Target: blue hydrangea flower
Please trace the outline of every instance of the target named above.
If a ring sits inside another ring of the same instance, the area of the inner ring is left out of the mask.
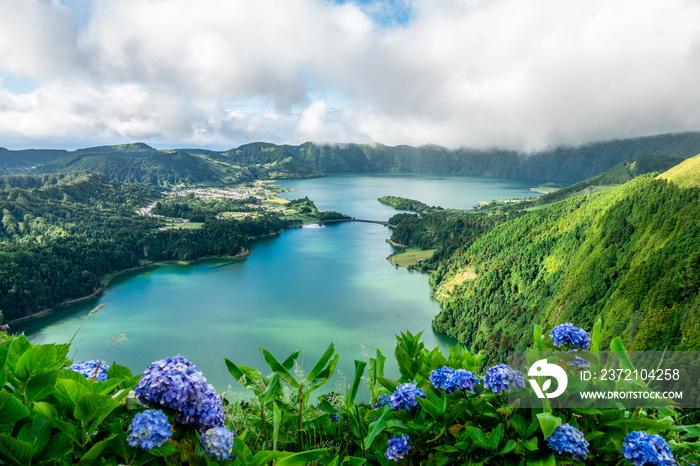
[[[565,452],[570,453],[575,461],[583,461],[587,458],[589,443],[585,439],[583,433],[566,422],[557,426],[552,435],[546,439],[548,445],[561,455]]]
[[[221,399],[200,371],[194,369],[194,365],[180,355],[154,362],[145,370],[135,390],[135,394],[142,403],[150,402],[176,410],[178,414],[176,418],[178,422],[197,425],[201,432],[211,427],[223,425],[224,417]]]
[[[451,389],[446,390],[448,394],[458,389],[462,390],[466,390],[471,392],[475,392],[476,390],[475,386],[480,383],[479,379],[470,372],[464,369],[455,370],[450,379]]]
[[[107,372],[110,367],[103,362],[98,360],[90,360],[85,362],[77,361],[75,362],[68,368],[81,374],[89,379],[95,379],[98,381],[108,381]]]
[[[206,454],[218,460],[232,459],[234,455],[232,451],[233,449],[235,433],[226,427],[221,426],[208,429],[200,438],[200,443],[204,448]]]
[[[455,370],[449,367],[445,366],[440,369],[436,369],[431,372],[428,378],[435,388],[446,390],[446,391],[452,388],[451,379],[452,375],[454,374]]]
[[[413,407],[418,405],[416,397],[426,398],[422,389],[416,387],[416,385],[411,383],[405,383],[398,386],[395,391],[390,397],[390,404],[393,409],[406,409],[408,412]]]
[[[516,370],[505,364],[499,364],[488,369],[484,378],[484,388],[489,389],[494,393],[501,395],[503,391],[512,392],[511,387],[521,388],[525,388],[525,380],[523,374]]]
[[[622,453],[626,459],[638,466],[671,466],[677,464],[674,458],[670,447],[666,441],[660,436],[653,434],[648,434],[644,431],[636,431],[631,433],[624,439]]]
[[[590,367],[590,363],[589,361],[584,359],[579,356],[575,355],[575,360],[567,362],[569,363],[567,364],[571,366],[584,367]],[[572,350],[568,352],[570,353],[574,353],[578,350]]]
[[[168,421],[167,416],[160,410],[148,410],[136,414],[131,425],[131,431],[126,440],[130,446],[148,450],[163,445],[172,434],[171,430],[172,426]]]
[[[554,340],[554,346],[560,346],[564,344],[572,345],[582,349],[587,350],[591,342],[588,332],[569,323],[565,323],[553,328],[551,332],[551,335]]]
[[[394,435],[392,439],[388,440],[388,447],[385,453],[385,457],[390,460],[396,461],[404,457],[412,448],[410,444],[409,438],[406,434],[402,434],[400,438]]]
[[[384,393],[383,393],[378,397],[377,401],[373,407],[373,409],[377,409],[391,404],[390,401],[390,396]]]
[[[329,414],[331,421],[335,423],[340,421],[342,418],[343,417],[339,414]]]

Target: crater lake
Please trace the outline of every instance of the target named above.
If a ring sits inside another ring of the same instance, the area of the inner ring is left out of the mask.
[[[344,392],[345,378],[352,380],[354,359],[364,360],[378,348],[392,361],[396,335],[402,332],[422,333],[426,347],[454,345],[454,341],[433,331],[430,323],[440,311],[440,304],[430,296],[428,274],[396,268],[385,259],[396,250],[385,241],[392,235],[389,227],[369,223],[347,222],[324,226],[314,225],[286,230],[279,236],[256,240],[251,245],[252,254],[245,260],[206,259],[189,265],[163,264],[116,276],[101,296],[14,326],[13,331],[23,331],[33,343],[67,343],[90,311],[100,304],[108,304],[85,322],[72,344],[69,356],[75,360],[103,359],[129,367],[134,373],[143,371],[152,361],[180,354],[196,365],[216,388],[223,391],[230,384],[237,393],[243,390],[228,373],[223,358],[270,373],[258,348],[264,347],[281,360],[296,350],[302,351],[298,361],[307,373],[331,341],[340,355],[335,380],[327,388]],[[385,221],[399,211],[378,202],[376,198],[387,195],[401,196],[448,208],[469,209],[480,201],[538,196],[528,188],[538,185],[534,181],[431,174],[341,174],[323,178],[277,182],[276,186],[297,190],[281,194],[289,199],[308,196],[320,210],[335,210],[355,218]],[[108,340],[120,333],[126,334],[127,340],[109,349]],[[387,376],[394,377],[399,370],[387,365]]]

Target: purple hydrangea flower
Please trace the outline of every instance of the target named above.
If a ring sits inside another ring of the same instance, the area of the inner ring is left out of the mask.
[[[494,393],[501,395],[503,391],[512,392],[511,387],[521,388],[525,388],[525,380],[523,374],[516,370],[505,364],[499,364],[488,369],[484,378],[484,388],[489,389]]]
[[[480,383],[479,379],[470,372],[464,369],[455,370],[450,379],[450,383],[452,386],[446,393],[450,393],[458,389],[462,390],[466,390],[471,392],[475,392],[476,390],[475,386]]]
[[[431,372],[428,378],[435,388],[446,390],[446,391],[452,388],[451,378],[455,371],[455,370],[449,367],[445,366],[440,369],[436,369]]]
[[[232,459],[234,455],[232,451],[233,449],[235,433],[229,429],[223,426],[209,428],[200,438],[200,443],[204,448],[206,454],[218,460]]]
[[[167,416],[160,410],[148,410],[136,414],[131,425],[131,433],[127,436],[127,441],[130,446],[148,450],[163,445],[172,434],[171,430],[172,426],[168,421]]]
[[[554,346],[560,346],[564,344],[572,345],[582,349],[587,350],[591,342],[588,332],[569,323],[565,323],[553,328],[551,332],[551,335],[554,340]]]
[[[377,409],[391,404],[389,395],[383,393],[378,397],[377,401],[373,407],[373,409]]]
[[[677,464],[669,445],[662,437],[654,434],[648,434],[644,431],[633,431],[624,439],[622,453],[626,459],[638,466],[671,466]]]
[[[409,438],[406,434],[402,434],[400,438],[394,435],[392,439],[388,440],[388,447],[385,453],[385,457],[390,460],[396,461],[404,457],[412,448],[410,444]]]
[[[422,389],[416,387],[416,385],[411,383],[405,383],[398,386],[395,391],[390,397],[390,404],[393,409],[405,409],[410,412],[410,408],[418,405],[416,397],[426,398]]]
[[[85,362],[77,361],[75,362],[68,368],[83,375],[88,379],[94,379],[98,381],[108,381],[107,372],[110,367],[103,362],[98,360],[90,360]]]
[[[559,424],[554,431],[546,440],[549,446],[561,455],[565,452],[572,454],[572,458],[577,461],[583,461],[587,458],[589,443],[585,439],[581,431],[567,423],[565,424]]]
[[[193,365],[180,355],[154,362],[145,370],[135,390],[135,394],[142,403],[151,402],[177,411],[176,421],[183,423],[194,424],[202,431],[212,427],[223,425],[224,417],[221,398],[207,382],[201,371],[195,370]]]

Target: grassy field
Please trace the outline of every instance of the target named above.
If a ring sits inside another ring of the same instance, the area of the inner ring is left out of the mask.
[[[390,262],[394,265],[401,267],[407,268],[411,266],[416,265],[422,260],[432,257],[432,256],[436,249],[428,249],[426,250],[413,250],[400,253],[394,255],[389,258]]]

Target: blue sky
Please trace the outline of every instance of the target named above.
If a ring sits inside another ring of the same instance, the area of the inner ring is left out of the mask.
[[[71,148],[140,141],[162,148],[191,146],[225,149],[255,141],[294,144],[310,141],[336,143],[437,144],[449,147],[498,147],[528,151],[559,145],[575,145],[591,141],[700,129],[700,2],[693,0],[386,0],[10,0],[0,2],[0,146],[9,148],[52,147]]]

